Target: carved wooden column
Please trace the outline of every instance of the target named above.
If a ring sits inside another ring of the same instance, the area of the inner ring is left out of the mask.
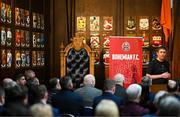
[[[66,76],[65,75],[65,71],[66,73],[65,69],[66,65],[65,60],[65,55],[64,46],[63,42],[61,42],[60,47],[60,77]]]
[[[89,73],[90,71],[90,74],[94,75],[94,65],[95,57],[95,53],[96,52],[92,51],[90,53],[90,68],[89,66],[90,70]]]

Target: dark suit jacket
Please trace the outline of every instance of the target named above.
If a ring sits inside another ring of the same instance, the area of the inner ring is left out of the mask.
[[[54,96],[52,98],[52,106],[59,109],[62,114],[69,113],[67,114],[72,114],[76,116],[78,115],[82,115],[81,114],[83,111],[83,101],[82,97],[70,90],[62,90]]]
[[[123,105],[123,103],[124,103],[122,98],[116,96],[109,92],[105,92],[100,96],[98,96],[94,98],[93,102],[93,106],[94,110],[95,108],[100,101],[104,99],[108,99],[114,101],[117,105],[119,107]]]
[[[114,95],[119,96],[117,97],[122,97],[125,102],[127,99],[127,95],[125,87],[124,89],[121,85],[116,85],[116,89]]]

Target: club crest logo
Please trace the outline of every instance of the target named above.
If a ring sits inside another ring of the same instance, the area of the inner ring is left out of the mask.
[[[131,50],[130,49],[130,45],[129,42],[124,42],[122,45],[122,50],[127,51]]]

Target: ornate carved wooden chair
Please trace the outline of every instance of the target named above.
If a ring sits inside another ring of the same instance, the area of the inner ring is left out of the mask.
[[[87,74],[94,74],[94,58],[95,54],[94,53],[91,49],[87,44],[83,43],[83,38],[79,36],[76,35],[72,40],[72,42],[65,47],[65,50],[62,43],[60,47],[60,76],[62,77],[66,75],[68,75],[72,77],[73,81],[77,82],[82,81],[83,77]]]

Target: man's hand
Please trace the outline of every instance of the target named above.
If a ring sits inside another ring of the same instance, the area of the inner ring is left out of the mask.
[[[162,72],[161,77],[166,79],[171,77],[171,74],[167,72],[164,73],[163,74]]]

